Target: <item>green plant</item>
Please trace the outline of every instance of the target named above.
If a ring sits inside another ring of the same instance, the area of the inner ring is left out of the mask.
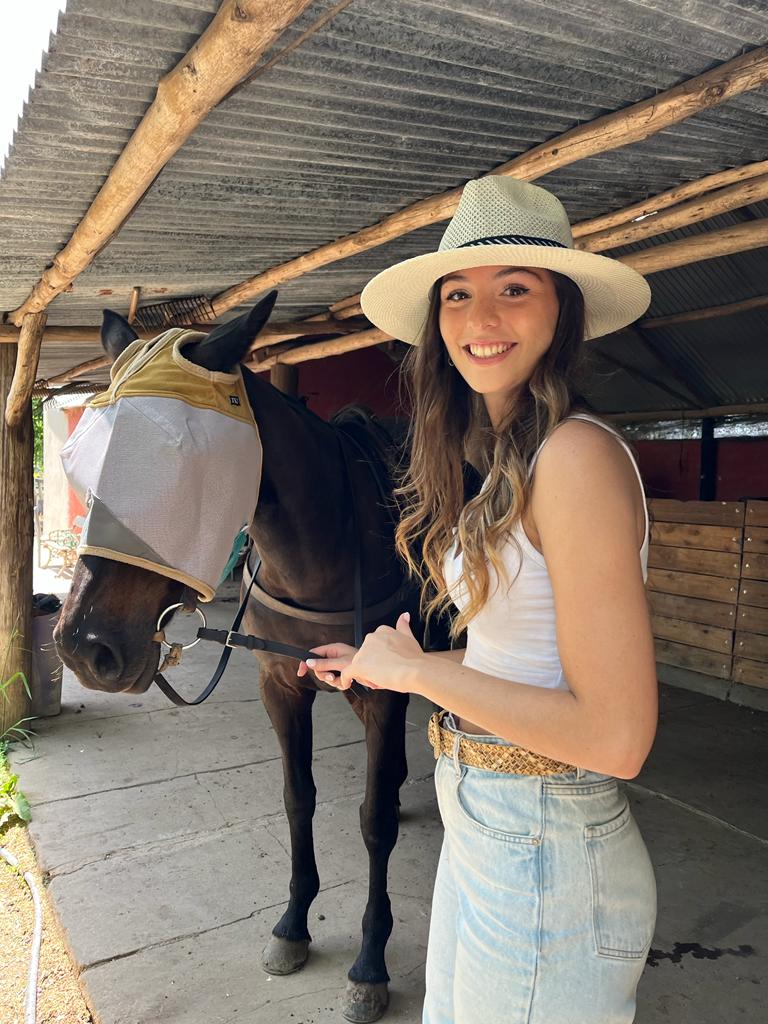
[[[22,685],[27,696],[31,700],[31,693],[28,681],[25,674],[19,670],[9,674],[8,664],[11,650],[19,637],[18,631],[14,630],[11,635],[4,653],[0,670],[0,697],[8,704],[10,688],[17,683]],[[4,745],[9,742],[21,742],[27,745],[31,744],[32,734],[24,725],[33,719],[25,716],[6,728],[0,735],[0,744]]]
[[[31,810],[25,796],[18,788],[18,776],[10,772],[5,752],[5,744],[0,744],[0,830],[15,818],[22,822],[29,822],[31,818]]]
[[[32,409],[34,440],[34,474],[36,478],[42,477],[43,471],[43,403],[41,399],[33,399],[32,404]]]

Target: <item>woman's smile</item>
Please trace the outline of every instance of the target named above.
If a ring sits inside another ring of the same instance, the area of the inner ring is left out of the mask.
[[[497,342],[477,341],[461,347],[470,362],[479,365],[495,365],[502,361],[517,347],[517,343],[511,342]]]

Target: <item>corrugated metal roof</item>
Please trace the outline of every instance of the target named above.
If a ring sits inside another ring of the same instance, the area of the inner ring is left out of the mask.
[[[768,23],[764,3],[753,0],[691,0],[671,11],[663,0],[444,0],[356,0],[298,47],[218,107],[172,160],[116,240],[50,309],[51,324],[95,324],[105,303],[126,310],[132,285],[142,285],[144,301],[191,294],[214,295],[232,283],[369,224],[427,195],[454,187],[579,124],[650,96],[739,54],[764,40]],[[159,78],[174,66],[212,19],[217,0],[70,0],[30,98],[0,183],[0,308],[12,309],[22,301],[42,270],[70,236],[151,101]],[[563,200],[574,222],[619,208],[705,174],[766,158],[768,94],[763,90],[738,97],[632,146],[583,160],[541,180]],[[768,360],[763,347],[765,312],[653,331],[654,339],[716,405],[768,400]],[[651,275],[654,316],[748,298],[765,290],[766,249]],[[434,225],[282,285],[277,316],[309,315],[360,289],[370,276],[390,263],[435,247],[445,225]],[[618,371],[607,386],[595,389],[595,403],[606,410],[667,408],[675,400],[646,381]],[[652,376],[668,372],[645,347],[620,335],[599,345]],[[93,347],[50,346],[45,347],[40,374],[48,376],[94,354]],[[317,0],[263,57],[264,64],[332,6],[332,0]],[[744,220],[740,211],[645,243],[642,247]],[[768,204],[756,204],[750,212],[765,217]]]

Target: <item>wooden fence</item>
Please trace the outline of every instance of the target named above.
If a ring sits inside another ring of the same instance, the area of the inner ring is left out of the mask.
[[[768,688],[768,501],[718,502],[651,500],[652,531],[649,558],[648,591],[658,662],[718,678],[724,682]]]

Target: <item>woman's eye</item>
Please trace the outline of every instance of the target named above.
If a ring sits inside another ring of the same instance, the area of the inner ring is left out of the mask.
[[[465,290],[457,289],[443,295],[443,302],[454,302],[459,301],[468,297],[468,294]]]
[[[516,284],[510,284],[505,287],[504,292],[511,295],[516,296],[520,296],[528,293],[528,289],[522,285]]]

